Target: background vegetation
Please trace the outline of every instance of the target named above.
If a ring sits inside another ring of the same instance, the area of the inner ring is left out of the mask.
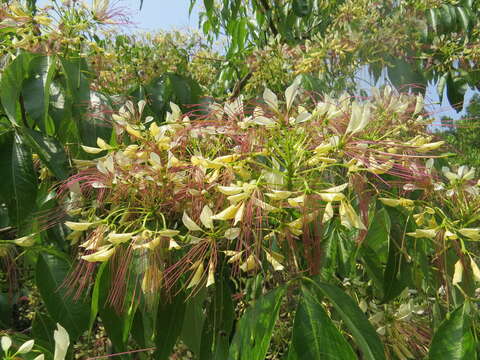
[[[201,359],[476,359],[479,348],[478,335],[480,208],[476,129],[478,98],[474,97],[461,120],[442,119],[448,130],[432,133],[432,121],[423,104],[427,85],[434,82],[440,99],[446,96],[451,105],[461,109],[467,89],[479,90],[479,1],[406,0],[402,1],[241,0],[203,1],[198,32],[165,32],[127,35],[120,32],[129,17],[120,4],[97,0],[88,5],[75,1],[57,0],[42,8],[34,0],[18,1],[2,0],[0,7],[0,165],[3,181],[0,190],[0,321],[4,359],[83,358],[112,354],[123,359],[163,359],[183,357]],[[363,68],[376,80],[388,76],[379,89],[365,89],[358,76]]]

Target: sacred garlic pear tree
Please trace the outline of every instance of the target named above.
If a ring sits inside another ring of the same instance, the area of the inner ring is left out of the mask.
[[[304,73],[289,67],[273,89],[258,80],[272,77],[252,60],[253,74],[243,82],[228,73],[250,49],[245,45],[249,40],[272,45],[258,33],[242,34],[252,23],[237,18],[237,37],[228,54],[209,58],[215,52],[191,40],[165,35],[143,43],[107,31],[103,40],[95,32],[125,17],[108,6],[108,1],[94,1],[92,7],[74,1],[52,2],[52,8],[35,8],[35,2],[6,1],[0,7],[0,36],[4,36],[0,85],[0,170],[4,177],[0,192],[0,317],[2,356],[6,359],[70,359],[86,356],[117,356],[127,359],[168,359],[188,348],[187,358],[250,360],[279,359],[475,359],[479,350],[479,300],[480,182],[475,167],[450,162],[451,150],[435,134],[421,94],[401,91],[389,86],[371,89],[368,98],[325,86],[323,92],[306,85]],[[288,1],[286,18],[279,9],[261,9],[270,1],[252,1],[260,29],[277,29],[277,39],[295,47],[314,23],[321,2]],[[428,12],[430,22],[450,8],[463,23],[476,16],[461,10],[478,6],[472,2],[438,5],[422,2],[400,2],[398,13],[418,15],[422,5],[442,7]],[[225,25],[212,22],[222,7],[214,1],[205,1],[204,32],[219,32],[241,9],[224,10]],[[310,48],[284,49],[292,59],[313,68],[321,53],[318,41]],[[468,33],[468,40],[476,41],[475,23],[471,27],[457,26],[454,43]],[[341,27],[332,12],[319,27],[326,34]],[[348,1],[328,9],[343,14],[356,6]],[[166,60],[160,69],[145,58]],[[108,78],[117,73],[124,75],[126,81]],[[288,37],[287,24],[296,30]],[[286,78],[292,81],[279,91]],[[378,6],[371,15],[380,16]],[[223,93],[217,100],[208,96]],[[303,51],[311,55],[296,58]],[[229,80],[224,84],[211,78]]]

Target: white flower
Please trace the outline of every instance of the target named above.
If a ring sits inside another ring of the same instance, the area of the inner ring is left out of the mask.
[[[70,342],[68,333],[58,322],[57,324],[57,328],[54,332],[55,347],[54,360],[64,360],[66,356]]]
[[[1,339],[1,344],[2,350],[6,353],[8,351],[12,344],[11,338],[7,336],[3,336]]]
[[[19,349],[17,350],[17,354],[24,354],[30,352],[33,348],[34,344],[34,340],[29,340],[27,341],[21,345]]]

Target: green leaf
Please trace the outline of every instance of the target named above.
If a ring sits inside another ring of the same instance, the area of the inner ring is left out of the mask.
[[[187,301],[181,336],[182,341],[188,346],[190,350],[196,354],[200,353],[203,326],[206,317],[203,310],[203,306],[206,296],[206,289],[202,288],[198,293]]]
[[[363,353],[363,359],[368,360],[385,360],[384,349],[382,344],[375,330],[365,315],[351,298],[336,286],[319,282],[313,282],[318,290],[326,297],[328,298],[347,327],[350,329],[353,339]]]
[[[170,111],[170,101],[180,106],[198,103],[198,97],[200,93],[200,89],[197,83],[194,81],[173,73],[167,73],[155,79],[145,87],[145,94],[149,102],[149,107],[158,118],[162,119],[167,111]]]
[[[185,311],[185,298],[183,293],[179,293],[173,298],[168,300],[164,297],[161,301],[157,313],[155,341],[156,349],[153,357],[157,360],[168,360],[179,336],[182,330]]]
[[[341,360],[357,359],[353,350],[350,345],[341,334],[327,314],[322,305],[315,295],[303,285],[300,293],[301,298],[296,313],[293,328],[292,338],[287,360],[301,360],[305,359],[318,360],[332,360],[343,359]]]
[[[230,334],[231,336],[235,316],[234,311],[234,306],[232,300],[232,294],[227,281],[224,279],[215,283],[215,293],[211,301],[204,324],[201,339],[201,344],[199,360],[223,360],[227,359],[228,353]]]
[[[405,247],[405,234],[408,223],[408,218],[404,216],[401,212],[393,208],[388,208],[388,212],[390,213],[391,225],[388,247],[388,258],[383,277],[383,282],[384,286],[383,290],[384,296],[381,303],[385,303],[399,296],[403,290],[408,284],[410,273],[410,266],[403,253],[400,248]]]
[[[60,180],[64,180],[69,176],[68,159],[62,145],[54,138],[41,133],[32,129],[24,128],[22,132],[29,145],[53,174]]]
[[[68,332],[72,341],[74,341],[87,329],[88,325],[90,309],[88,304],[82,299],[77,300],[72,299],[71,295],[66,293],[66,289],[61,286],[63,283],[71,267],[69,263],[64,260],[54,256],[45,254],[38,257],[36,268],[36,284],[50,316],[54,321],[60,323]]]
[[[278,316],[282,299],[285,292],[285,287],[280,287],[257,299],[245,312],[239,321],[236,330],[229,352],[228,360],[264,360],[267,352],[272,335],[274,326]]]
[[[0,99],[7,115],[11,123],[17,125],[20,123],[20,110],[19,99],[24,81],[28,76],[30,64],[34,56],[27,53],[21,53],[5,68],[2,74],[0,85],[1,90],[0,95]]]
[[[105,262],[100,265],[99,269],[98,269],[92,294],[89,324],[89,332],[91,332],[95,321],[99,311],[99,303],[100,293],[101,279],[106,266],[107,266],[108,262]]]
[[[464,97],[469,87],[466,81],[463,77],[459,76],[452,72],[450,72],[446,79],[447,91],[447,96],[451,106],[457,110],[461,110],[463,106]]]
[[[127,316],[119,310],[125,310],[123,309],[114,309],[109,302],[108,299],[113,281],[112,277],[112,268],[111,264],[107,262],[103,270],[97,276],[96,283],[99,282],[98,305],[98,313],[104,326],[106,332],[114,347],[115,351],[119,352],[126,351],[127,347],[123,337],[127,320]],[[90,306],[94,307],[94,303]],[[123,296],[121,294],[117,296]]]
[[[35,205],[37,190],[37,180],[33,165],[32,154],[23,142],[21,137],[17,133],[9,132],[0,136],[0,173],[7,175],[2,178],[3,182],[0,188],[0,195],[7,206],[12,225],[16,226],[20,235],[25,235],[31,230],[27,226],[32,214],[35,210]]]
[[[458,16],[457,17],[460,27],[464,32],[468,33],[470,30],[470,19],[466,10],[462,7],[456,7],[456,12]]]
[[[65,59],[61,58],[61,63],[66,82],[65,81],[68,110],[70,111],[79,133],[74,135],[80,136],[82,144],[89,146],[95,146],[97,137],[96,130],[96,124],[92,124],[91,119],[87,119],[85,116],[89,106],[91,97],[90,85],[91,75],[85,59]]]
[[[429,24],[433,30],[438,36],[439,33],[439,17],[440,13],[438,9],[434,8],[432,8],[427,10],[427,20]]]
[[[49,349],[54,349],[55,345],[54,338],[53,339],[54,330],[56,330],[56,323],[51,317],[46,314],[42,314],[41,312],[36,312],[32,324],[32,333],[36,341],[41,340],[47,344]]]
[[[25,109],[28,114],[40,128],[42,132],[46,132],[48,127],[48,116],[50,93],[50,86],[56,71],[56,63],[53,57],[45,56],[38,56],[30,62],[28,78],[26,80],[23,86],[22,91]]]
[[[310,0],[293,0],[292,7],[294,14],[299,17],[304,17],[308,16],[311,12],[312,8],[312,1]]]
[[[434,360],[472,360],[477,359],[476,349],[476,342],[471,330],[471,321],[467,311],[468,304],[466,303],[458,308],[450,314],[448,318],[443,321],[434,335],[429,352],[429,359]]]

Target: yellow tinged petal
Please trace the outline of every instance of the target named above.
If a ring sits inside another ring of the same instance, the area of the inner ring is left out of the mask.
[[[202,229],[190,218],[186,212],[184,212],[182,217],[182,221],[185,226],[188,230],[193,231],[201,231]]]
[[[113,244],[118,244],[126,242],[130,240],[134,234],[133,232],[131,233],[119,233],[121,234],[114,233],[110,233],[108,236],[108,241],[112,243]]]
[[[437,141],[439,142],[430,143],[421,145],[416,148],[416,151],[419,152],[425,152],[438,149],[439,148],[445,144],[445,141]]]
[[[256,198],[254,198],[253,201],[254,204],[259,207],[266,211],[274,211],[279,209],[275,207],[266,203],[263,201]]]
[[[295,207],[299,207],[303,204],[305,199],[305,195],[302,195],[295,198],[288,199],[288,202],[290,206]]]
[[[213,262],[210,262],[209,266],[207,282],[206,287],[208,287],[214,284],[215,283],[215,279],[214,274],[215,274],[215,270]]]
[[[26,236],[18,238],[14,240],[13,241],[14,244],[21,247],[29,247],[34,245],[36,240],[35,235],[36,234],[31,234]]]
[[[345,199],[345,195],[342,193],[338,192],[336,193],[319,193],[320,198],[324,201],[329,202],[336,201],[340,201],[344,199]]]
[[[284,266],[278,261],[267,251],[265,251],[267,261],[272,265],[275,271],[279,271],[284,270]]]
[[[229,155],[218,157],[213,160],[214,162],[229,163],[236,161],[240,156],[241,155],[235,154],[231,154],[233,155]]]
[[[235,195],[240,193],[243,192],[243,187],[233,186],[217,186],[217,190],[226,195]]]
[[[151,122],[153,123],[150,126],[149,131],[151,135],[151,136],[155,138],[160,132],[160,128],[155,122]]]
[[[225,231],[224,237],[229,240],[233,240],[237,238],[240,234],[240,228],[230,228]]]
[[[157,231],[156,234],[160,236],[167,237],[173,237],[179,234],[181,232],[177,230],[165,229],[163,230]]]
[[[460,260],[459,260],[455,263],[454,270],[454,274],[452,280],[452,284],[455,285],[456,285],[462,281],[463,273],[463,266]]]
[[[328,204],[327,202],[322,220],[322,223],[326,223],[327,222],[331,219],[332,219],[334,214],[333,207],[331,202],[329,202]]]
[[[266,193],[265,195],[272,199],[273,200],[283,200],[291,196],[293,192],[289,191],[282,191],[272,190],[272,193]]]
[[[138,130],[134,129],[131,125],[127,125],[125,131],[126,129],[127,133],[137,138],[142,138],[141,132]]]
[[[112,148],[112,146],[111,146],[105,142],[102,138],[97,138],[97,145],[100,149],[105,150],[113,149]]]
[[[480,281],[480,270],[478,266],[474,260],[470,256],[470,263],[472,270],[473,275],[475,280],[478,281]]]
[[[82,259],[88,262],[104,262],[108,260],[113,254],[116,248],[112,247],[111,248],[107,248],[96,252],[91,254],[81,256],[81,260]]]
[[[160,244],[161,240],[161,238],[159,237],[155,237],[154,239],[146,243],[140,245],[136,245],[135,244],[134,249],[144,248],[142,249],[148,249],[153,251]]]
[[[258,265],[252,253],[247,259],[247,260],[240,265],[240,269],[245,272],[251,271],[257,268],[257,264]]]
[[[436,237],[437,231],[434,229],[418,229],[414,232],[407,233],[405,234],[416,238],[427,238],[432,239]]]
[[[81,145],[81,148],[86,152],[90,154],[98,154],[105,150],[104,149],[93,147],[92,147]]]
[[[245,204],[246,203],[242,202],[235,215],[234,225],[235,225],[242,220],[245,206]]]
[[[221,212],[217,214],[212,217],[213,220],[229,220],[234,219],[236,215],[238,210],[243,203],[236,205],[231,205]]]
[[[461,234],[466,237],[473,240],[480,240],[480,228],[463,228],[459,230],[460,234]]]
[[[230,264],[236,262],[240,260],[243,252],[231,251],[225,251],[225,253],[227,256],[231,256],[229,260],[226,262]]]
[[[348,183],[344,183],[344,184],[333,187],[326,189],[322,190],[322,193],[340,193],[348,187]]]
[[[232,195],[227,197],[227,200],[234,204],[246,199],[250,196],[249,194],[245,193],[238,193],[240,194]]]
[[[67,221],[66,220],[65,225],[72,230],[77,231],[84,231],[89,229],[94,223],[90,222],[75,222]]]
[[[175,240],[171,239],[170,238],[169,247],[170,251],[172,249],[178,249],[182,248],[180,246]]]
[[[379,199],[383,204],[391,207],[395,207],[399,205],[401,201],[398,199],[383,198],[379,198]]]
[[[193,277],[192,278],[187,288],[188,289],[192,287],[197,286],[200,282],[203,276],[204,268],[203,262],[200,262],[197,267]]]
[[[362,230],[366,230],[365,226],[362,222],[360,218],[355,211],[351,205],[345,201],[342,201],[340,205],[339,214],[340,212],[341,224],[344,226],[350,229],[352,228],[356,228]]]
[[[213,213],[209,206],[207,205],[205,205],[202,210],[201,214],[200,215],[200,220],[205,227],[209,229],[213,229],[213,223],[212,216],[213,218]]]

